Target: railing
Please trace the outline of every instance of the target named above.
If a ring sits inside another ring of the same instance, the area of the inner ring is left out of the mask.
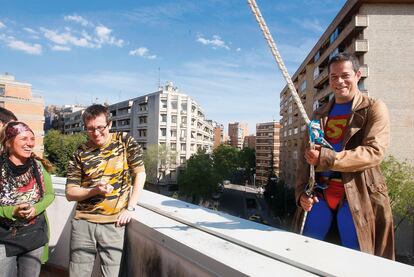
[[[125,260],[122,276],[277,276],[311,276],[315,275],[330,276],[414,276],[414,267],[366,254],[263,225],[167,197],[147,191],[143,191],[132,221],[128,226],[126,234]],[[73,202],[67,202],[63,194],[65,178],[53,178],[57,197],[48,209],[48,213],[51,230],[49,266],[67,268],[69,259],[70,220],[74,206]]]

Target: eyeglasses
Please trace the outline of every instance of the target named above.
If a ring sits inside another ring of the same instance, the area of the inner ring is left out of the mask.
[[[97,131],[101,133],[107,128],[109,124],[108,124],[104,126],[97,126],[96,128],[92,127],[86,128],[86,132],[90,133],[92,134],[96,132],[94,131]]]

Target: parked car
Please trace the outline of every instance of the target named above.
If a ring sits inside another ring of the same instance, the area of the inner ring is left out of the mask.
[[[254,221],[260,223],[262,223],[262,217],[260,215],[254,214],[250,216],[249,219],[249,220]]]

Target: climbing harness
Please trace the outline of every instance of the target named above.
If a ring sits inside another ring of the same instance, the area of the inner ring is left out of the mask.
[[[314,150],[314,145],[316,144],[333,149],[331,145],[324,139],[323,131],[318,121],[310,121],[310,120],[302,103],[294,85],[285,65],[278,50],[270,32],[267,26],[255,0],[246,0],[252,11],[268,45],[277,64],[280,69],[289,89],[293,99],[299,110],[300,115],[308,127],[310,148]],[[310,165],[310,174],[309,181],[305,190],[305,194],[310,197],[313,197],[315,184],[315,169],[313,165]],[[307,212],[305,211],[299,234],[302,234],[305,223],[306,222]]]

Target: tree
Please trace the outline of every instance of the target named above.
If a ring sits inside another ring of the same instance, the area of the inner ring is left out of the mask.
[[[294,212],[296,208],[295,201],[295,193],[294,189],[289,187],[272,172],[269,175],[267,183],[265,187],[264,197],[274,213],[281,221],[283,225],[286,229],[289,229],[291,219]]]
[[[209,198],[213,192],[217,192],[218,187],[217,184],[219,182],[219,178],[215,171],[214,166],[213,160],[211,155],[206,153],[206,150],[202,149],[198,149],[197,153],[191,156],[187,163],[186,170],[178,176],[178,182],[180,195],[181,194],[192,197],[193,203],[197,203],[201,197],[205,198]]]
[[[65,135],[56,130],[51,130],[47,132],[44,138],[45,155],[51,163],[55,165],[56,169],[56,174],[59,176],[66,176],[67,170],[67,166],[69,161],[72,157],[76,149],[83,143],[87,142],[87,136],[83,133],[79,133],[71,135]]]
[[[147,177],[147,181],[154,184],[159,183],[160,179],[162,175],[159,174],[159,170],[163,171],[170,167],[170,165],[175,164],[177,155],[177,152],[172,150],[164,144],[162,145],[154,144],[150,144],[144,153],[144,157],[143,157],[146,170]]]
[[[234,171],[235,172],[240,163],[239,158],[238,149],[231,146],[222,144],[215,149],[213,153],[214,167],[216,173],[220,179],[220,180],[229,179]]]
[[[386,181],[392,209],[394,215],[398,220],[398,222],[394,223],[394,230],[396,231],[402,222],[406,220],[413,223],[414,215],[414,166],[405,162],[400,162],[390,155],[381,163],[381,169]]]
[[[256,159],[255,150],[251,148],[243,148],[239,153],[239,167],[243,168],[245,173],[245,179],[247,179],[251,184],[252,178],[253,180],[253,174],[255,171],[256,163]]]

